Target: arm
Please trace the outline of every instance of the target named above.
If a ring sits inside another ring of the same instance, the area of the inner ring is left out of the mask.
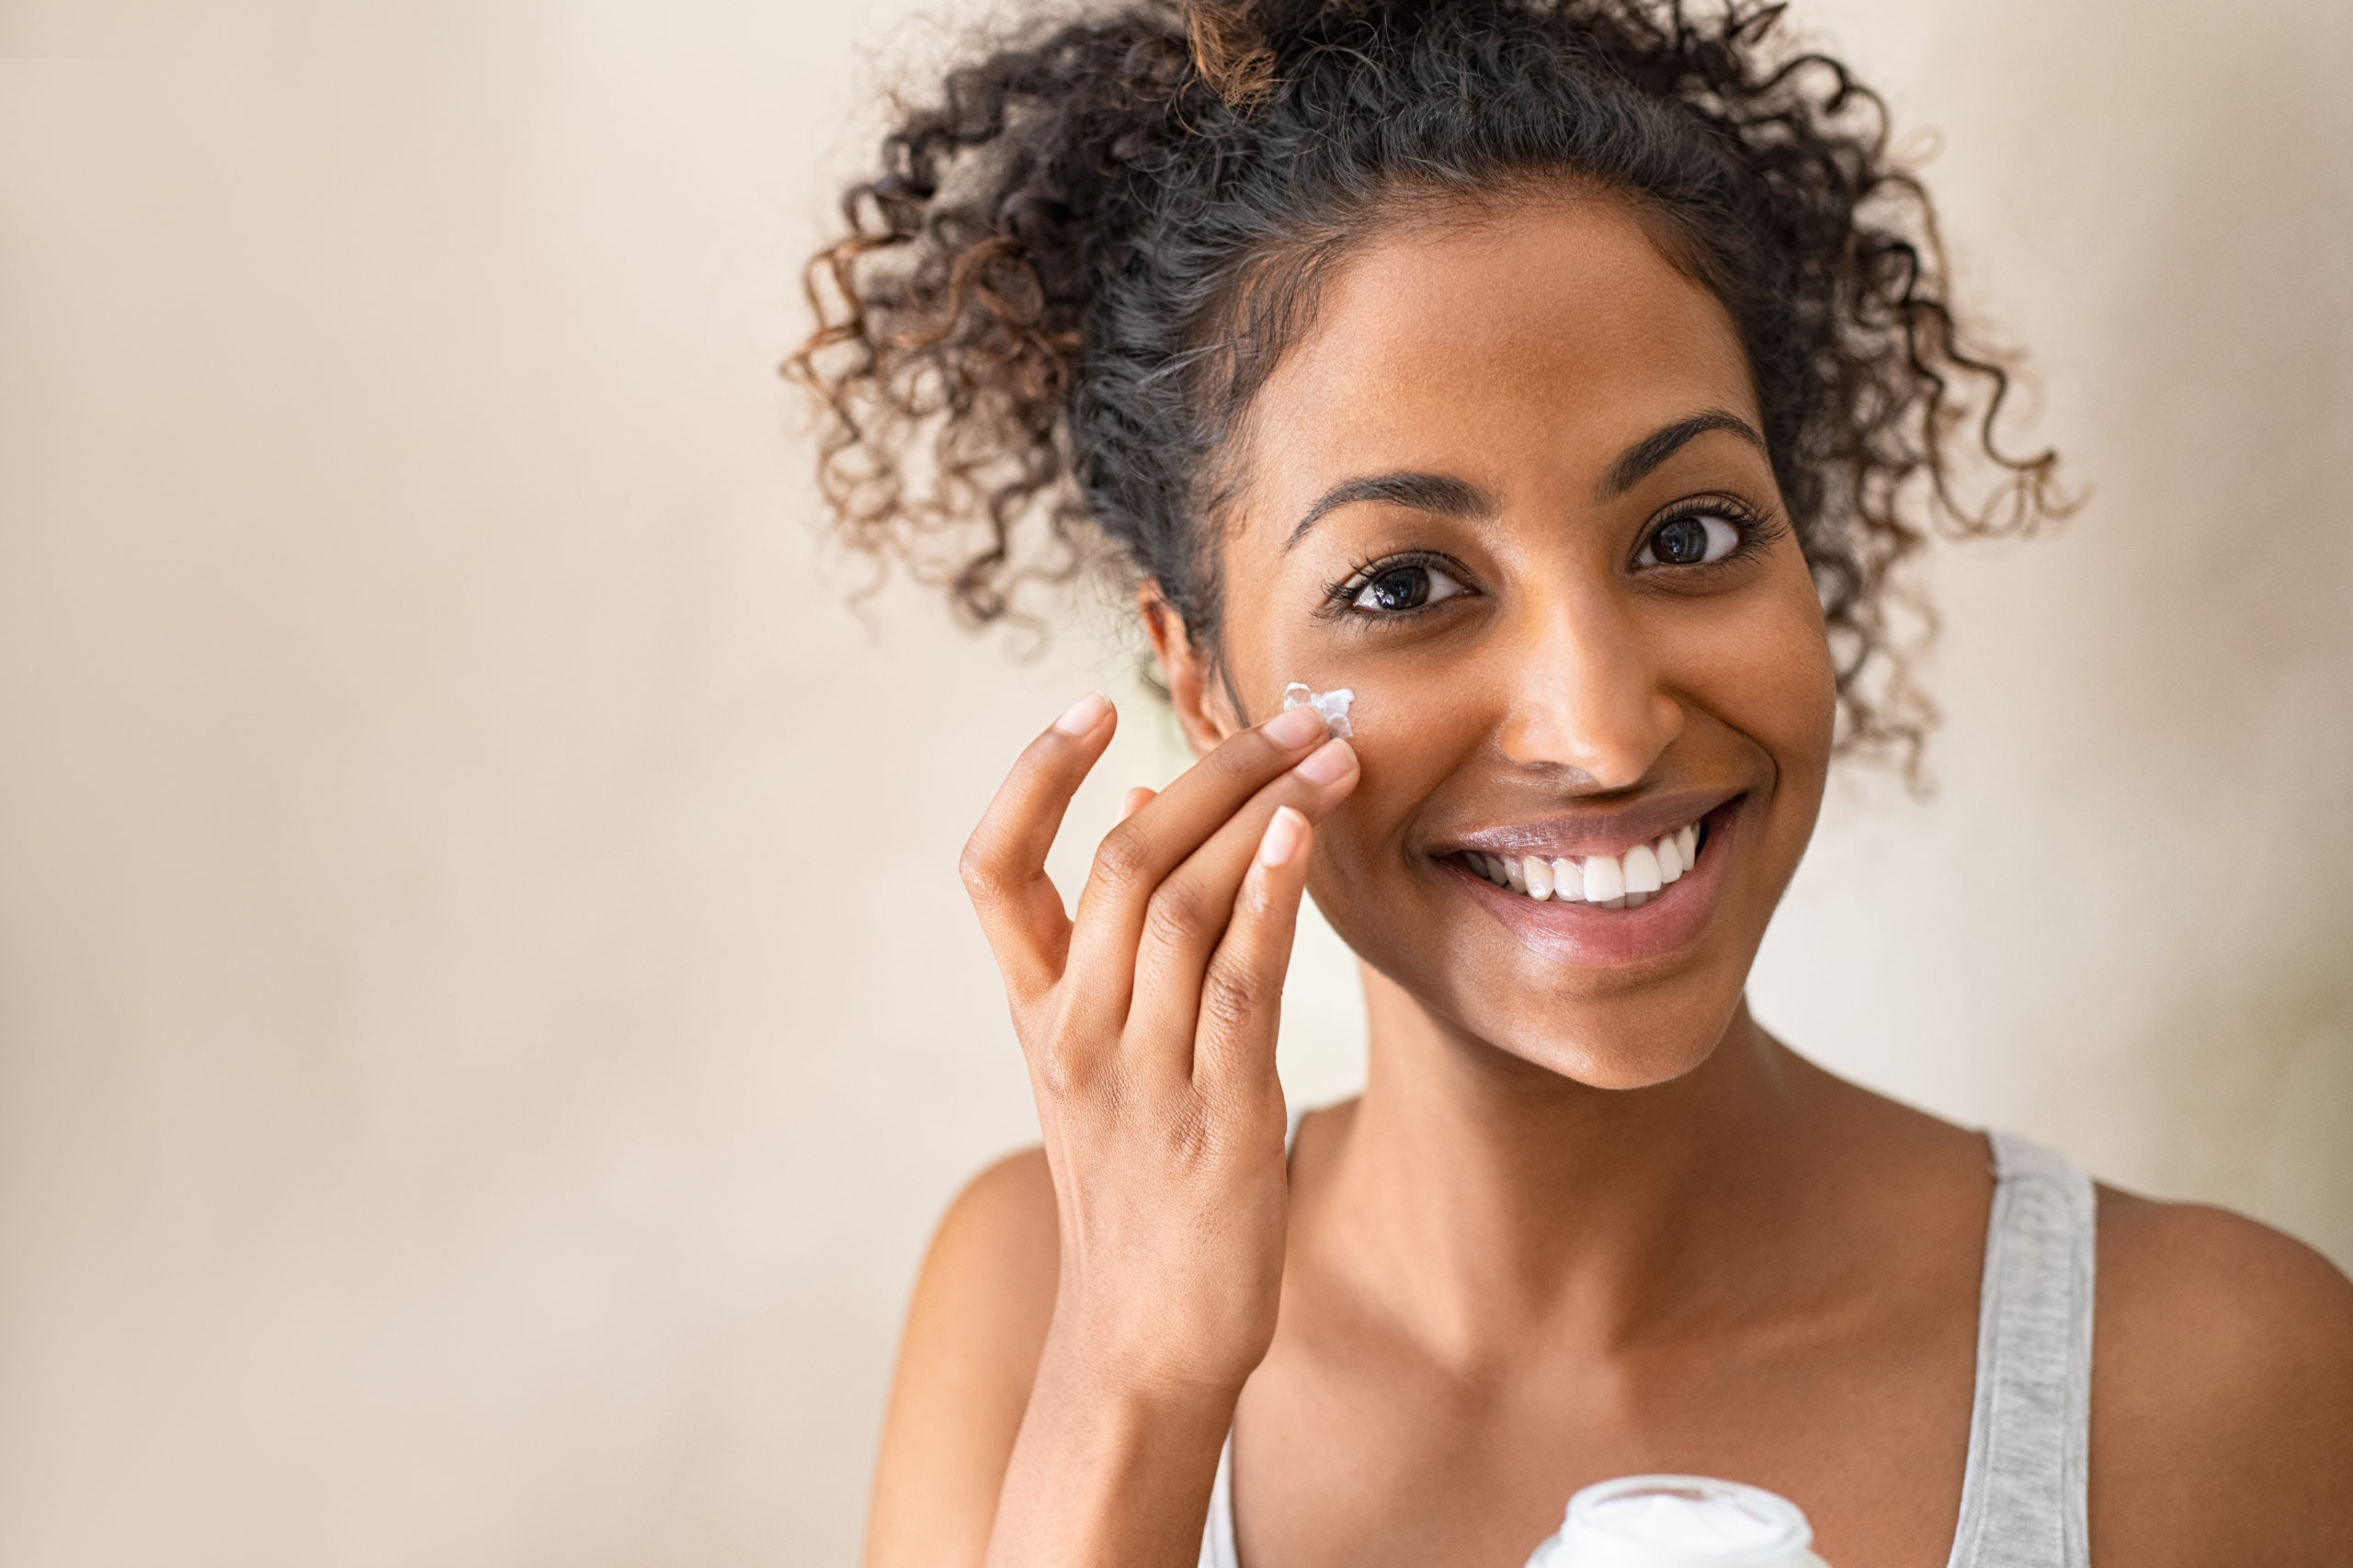
[[[1032,1148],[993,1165],[966,1187],[944,1217],[917,1280],[888,1410],[869,1519],[864,1568],[977,1568],[985,1559],[1002,1494],[1046,1498],[1059,1505],[1026,1527],[1080,1538],[1120,1527],[1120,1517],[1087,1518],[1066,1506],[1087,1497],[1131,1515],[1147,1499],[1157,1508],[1135,1523],[1146,1538],[1197,1540],[1218,1448],[1232,1417],[1233,1396],[1213,1391],[1199,1401],[1139,1399],[1118,1388],[1089,1388],[1075,1358],[1045,1367],[1047,1388],[1039,1388],[1060,1276],[1056,1206],[1043,1152]],[[1028,1431],[1025,1457],[1038,1484],[1007,1484],[1017,1440]],[[1066,1494],[1056,1478],[1098,1471],[1099,1483]],[[1172,1486],[1158,1483],[1163,1473],[1191,1478]],[[1035,1394],[1038,1420],[1024,1427]]]
[[[2313,1250],[2241,1216],[2202,1206],[2158,1203],[2102,1188],[2094,1356],[2090,1495],[2092,1559],[2103,1568],[2261,1562],[2268,1568],[2333,1568],[2353,1561],[2353,1283]]]
[[[864,1568],[977,1568],[983,1561],[1013,1447],[1030,1395],[1051,1315],[1058,1269],[1055,1205],[1042,1151],[1031,1149],[995,1165],[973,1180],[952,1204],[937,1232],[917,1281],[904,1332],[885,1423],[869,1517]]]

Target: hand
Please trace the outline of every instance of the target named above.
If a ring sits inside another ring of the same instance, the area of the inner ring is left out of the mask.
[[[1043,865],[1074,792],[1109,744],[1117,715],[1099,693],[1082,699],[1024,752],[967,845],[961,872],[1003,974],[1031,1080],[1058,1203],[1062,1272],[1047,1355],[1083,1378],[1154,1398],[1202,1390],[1230,1401],[1272,1340],[1281,1273],[1287,1199],[1284,1104],[1274,1063],[1279,1002],[1316,821],[1347,796],[1359,777],[1354,752],[1311,709],[1296,709],[1227,739],[1160,795],[1131,790],[1129,813],[1098,847],[1073,923]]]

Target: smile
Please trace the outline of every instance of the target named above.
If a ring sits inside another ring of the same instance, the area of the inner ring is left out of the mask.
[[[1548,857],[1537,854],[1510,857],[1472,850],[1461,851],[1455,858],[1492,883],[1537,902],[1582,903],[1610,910],[1637,909],[1695,867],[1707,844],[1707,824],[1696,821],[1613,854],[1590,854],[1579,857]]]

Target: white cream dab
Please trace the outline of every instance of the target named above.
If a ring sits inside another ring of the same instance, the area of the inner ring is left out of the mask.
[[[1312,707],[1324,719],[1332,735],[1348,739],[1352,734],[1348,713],[1355,694],[1351,688],[1338,688],[1326,692],[1313,692],[1305,683],[1292,682],[1285,687],[1282,706],[1285,711],[1302,706]]]

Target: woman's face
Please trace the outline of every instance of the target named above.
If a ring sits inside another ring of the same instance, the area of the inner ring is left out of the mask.
[[[1706,1059],[1736,1007],[1757,942],[1811,834],[1828,767],[1835,687],[1819,605],[1757,435],[1763,425],[1733,324],[1711,294],[1671,266],[1622,206],[1566,199],[1374,242],[1328,276],[1313,325],[1259,393],[1242,436],[1243,491],[1222,542],[1223,673],[1254,720],[1277,710],[1287,682],[1350,689],[1362,784],[1319,828],[1311,892],[1352,949],[1445,1021],[1526,1059],[1596,1086],[1631,1087],[1676,1077]],[[1704,835],[1694,864],[1645,903],[1541,902],[1481,874],[1482,857],[1566,861],[1605,893],[1609,869],[1641,881],[1641,849],[1693,824]],[[1197,744],[1234,724],[1211,679],[1170,672]]]

